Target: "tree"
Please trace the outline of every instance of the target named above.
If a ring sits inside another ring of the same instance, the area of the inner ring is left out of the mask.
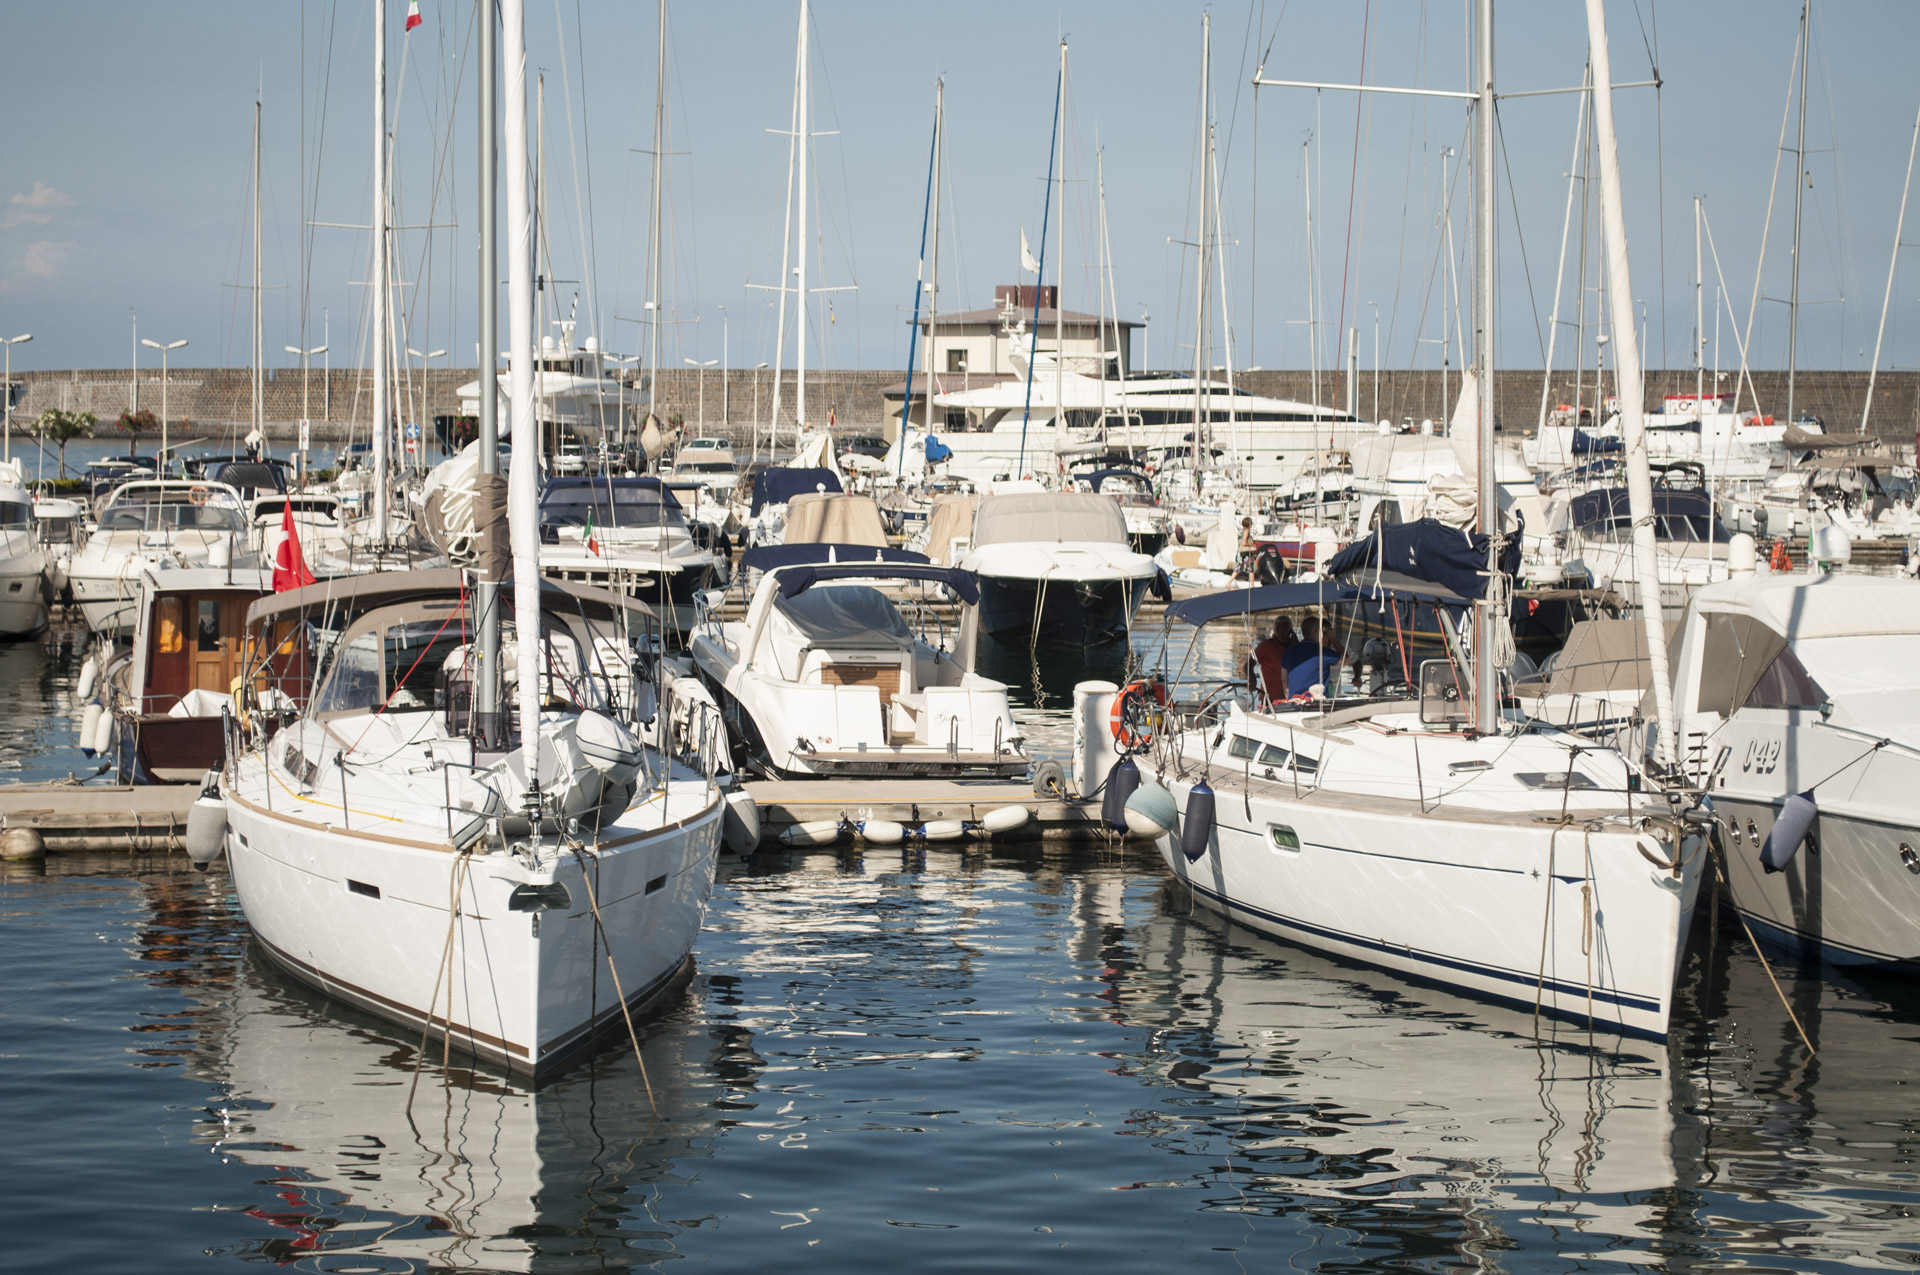
[[[116,420],[117,427],[127,432],[130,438],[129,453],[130,458],[136,454],[137,440],[141,433],[158,429],[158,419],[150,409],[141,409],[137,412],[130,409],[123,409]]]
[[[92,412],[69,411],[61,409],[47,409],[38,417],[33,427],[36,434],[42,441],[55,443],[59,451],[60,477],[66,477],[65,448],[72,439],[90,436],[98,421]]]

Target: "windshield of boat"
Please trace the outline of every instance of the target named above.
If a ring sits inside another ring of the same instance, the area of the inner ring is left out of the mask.
[[[463,698],[471,694],[472,635],[464,609],[448,606],[441,615],[422,617],[418,607],[400,608],[391,622],[362,630],[335,653],[311,710],[318,716],[371,711],[445,710],[450,695]],[[608,702],[606,678],[597,658],[589,659],[571,630],[544,625],[540,670],[542,703],[549,707],[604,708]],[[502,661],[510,703],[517,674],[513,626],[506,625],[502,635]]]
[[[8,501],[0,500],[0,529],[16,529],[32,527],[34,521],[32,505],[25,501]]]
[[[596,530],[631,529],[685,529],[686,522],[679,508],[656,486],[612,486],[597,483],[549,489],[541,503],[541,520],[544,525],[560,527],[582,527],[590,522]]]
[[[102,531],[165,531],[188,530],[244,533],[247,528],[245,516],[230,494],[201,487],[189,489],[169,489],[142,491],[123,491],[116,496],[100,521]]]

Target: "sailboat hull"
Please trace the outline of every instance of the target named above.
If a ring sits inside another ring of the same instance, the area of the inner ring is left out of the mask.
[[[1285,797],[1282,783],[1221,788],[1207,854],[1191,864],[1179,849],[1180,828],[1159,841],[1168,868],[1206,905],[1264,934],[1460,991],[1532,1007],[1620,1034],[1665,1037],[1675,969],[1697,891],[1697,861],[1675,872],[1656,865],[1666,854],[1650,835],[1622,831],[1587,832],[1578,822],[1559,828],[1527,816],[1485,821],[1433,813],[1424,819],[1378,805]],[[1167,778],[1181,810],[1193,785]]]
[[[548,881],[506,854],[462,855],[445,848],[276,814],[229,789],[227,851],[236,893],[261,948],[293,976],[329,995],[414,1031],[450,1039],[452,1048],[516,1076],[543,1077],[608,1033],[623,1034],[622,1012],[641,1014],[683,979],[712,888],[720,831],[720,804],[702,804],[688,819],[631,835],[613,829],[594,858],[563,857],[552,865],[550,907],[526,912],[510,901],[517,887]]]

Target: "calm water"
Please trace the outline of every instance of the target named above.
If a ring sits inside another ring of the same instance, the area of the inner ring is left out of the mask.
[[[1920,997],[1908,984],[1823,981],[1775,968],[1819,1055],[1810,1059],[1756,957],[1727,925],[1698,925],[1672,1044],[1591,1050],[1579,1034],[1371,973],[1261,940],[1191,910],[1147,855],[1091,847],[1067,851],[765,856],[724,872],[686,997],[645,1030],[641,1065],[623,1040],[535,1093],[439,1066],[402,1033],[330,1010],[252,955],[225,879],[101,858],[0,875],[0,1104],[3,1270],[155,1271],[265,1263],[304,1271],[589,1270],[692,1260],[715,1270],[1449,1270],[1829,1270],[1918,1266]],[[62,693],[73,673],[60,637],[0,649],[0,748],[32,775],[77,767]],[[1043,671],[1069,686],[1086,665]]]

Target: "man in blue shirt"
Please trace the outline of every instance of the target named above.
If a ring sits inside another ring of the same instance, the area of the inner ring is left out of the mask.
[[[1288,694],[1296,697],[1307,692],[1312,685],[1326,683],[1339,662],[1339,653],[1322,644],[1322,626],[1320,620],[1311,618],[1302,624],[1302,641],[1289,648],[1282,662],[1288,673]]]

